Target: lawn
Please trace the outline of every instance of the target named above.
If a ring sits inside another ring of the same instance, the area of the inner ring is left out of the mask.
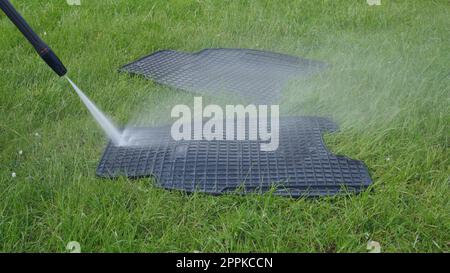
[[[286,91],[279,110],[285,114],[330,116],[341,125],[341,132],[325,136],[327,144],[333,152],[364,161],[370,170],[374,185],[360,195],[296,200],[267,194],[246,196],[229,195],[217,197],[200,194],[188,195],[155,187],[152,178],[133,180],[123,178],[108,180],[96,177],[95,169],[107,140],[67,82],[53,74],[4,14],[0,14],[0,117],[0,252],[65,252],[69,241],[79,241],[82,252],[210,252],[367,252],[366,245],[369,240],[380,242],[383,252],[450,252],[450,183],[449,179],[450,91],[450,3],[446,1],[382,1],[382,6],[368,6],[365,0],[351,1],[127,1],[123,0],[81,1],[81,6],[70,6],[63,0],[27,1],[13,0],[13,4],[62,59],[69,71],[69,75],[97,105],[122,127],[143,113],[153,121],[171,120],[169,114],[176,98],[192,101],[192,96],[117,72],[118,67],[157,50],[168,49],[195,51],[205,48],[223,47],[264,49],[325,61],[331,65],[329,70],[315,77],[293,82]]]

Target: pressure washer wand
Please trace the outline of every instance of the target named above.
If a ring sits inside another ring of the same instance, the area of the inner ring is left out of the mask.
[[[64,76],[68,71],[56,55],[51,49],[33,30],[8,0],[0,0],[0,7],[9,18],[16,26],[33,46],[42,59],[52,68],[54,72],[60,76]]]

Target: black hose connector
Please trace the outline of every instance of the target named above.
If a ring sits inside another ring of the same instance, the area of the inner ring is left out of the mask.
[[[33,30],[19,13],[8,0],[0,0],[0,7],[8,17],[16,26],[33,46],[36,51],[47,64],[52,68],[54,72],[60,76],[64,76],[67,72],[67,70],[61,61],[51,49]]]

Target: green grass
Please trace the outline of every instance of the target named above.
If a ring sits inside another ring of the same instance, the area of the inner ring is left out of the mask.
[[[365,252],[368,239],[378,241],[385,252],[450,252],[450,184],[449,180],[450,88],[449,68],[450,58],[450,5],[448,1],[382,1],[382,5],[370,7],[364,1],[200,1],[83,1],[80,7],[68,6],[63,0],[43,1],[14,1],[14,4],[64,61],[71,77],[91,99],[120,124],[126,124],[141,107],[160,118],[169,120],[168,114],[176,98],[190,97],[139,78],[117,73],[117,67],[162,48],[190,51],[213,47],[237,47],[263,49],[323,60],[333,65],[330,70],[314,78],[293,82],[279,108],[286,114],[313,114],[333,117],[341,126],[341,133],[326,136],[327,144],[333,152],[364,161],[370,169],[374,182],[372,189],[357,196],[295,200],[271,196],[227,196],[215,197],[199,194],[189,195],[157,189],[149,178],[132,181],[127,179],[105,180],[95,177],[95,168],[106,142],[103,134],[65,81],[56,77],[44,64],[4,15],[0,16],[1,39],[0,84],[0,252],[64,252],[68,241],[79,241],[83,252],[137,251],[142,252],[210,251],[277,252]]]

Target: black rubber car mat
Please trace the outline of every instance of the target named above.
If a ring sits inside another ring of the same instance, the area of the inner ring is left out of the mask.
[[[371,178],[363,162],[332,154],[328,151],[322,139],[323,132],[332,132],[338,129],[335,123],[328,119],[317,117],[281,117],[280,122],[279,148],[272,152],[263,152],[260,148],[261,141],[239,140],[208,140],[174,141],[170,135],[170,126],[153,128],[132,128],[129,135],[139,138],[139,145],[119,147],[109,143],[97,168],[97,176],[111,178],[119,176],[138,177],[154,176],[158,186],[168,189],[183,190],[189,192],[198,191],[211,194],[221,194],[238,190],[242,193],[255,192],[264,192],[275,188],[274,194],[293,197],[334,195],[342,191],[356,193],[366,189],[371,183]]]
[[[205,49],[195,53],[190,53],[167,50],[159,51],[124,66],[119,70],[131,73],[142,75],[161,84],[192,92],[206,95],[248,98],[252,103],[267,104],[279,101],[281,97],[281,92],[291,78],[298,77],[307,77],[327,67],[326,63],[283,54],[265,51],[246,49],[222,49]]]

